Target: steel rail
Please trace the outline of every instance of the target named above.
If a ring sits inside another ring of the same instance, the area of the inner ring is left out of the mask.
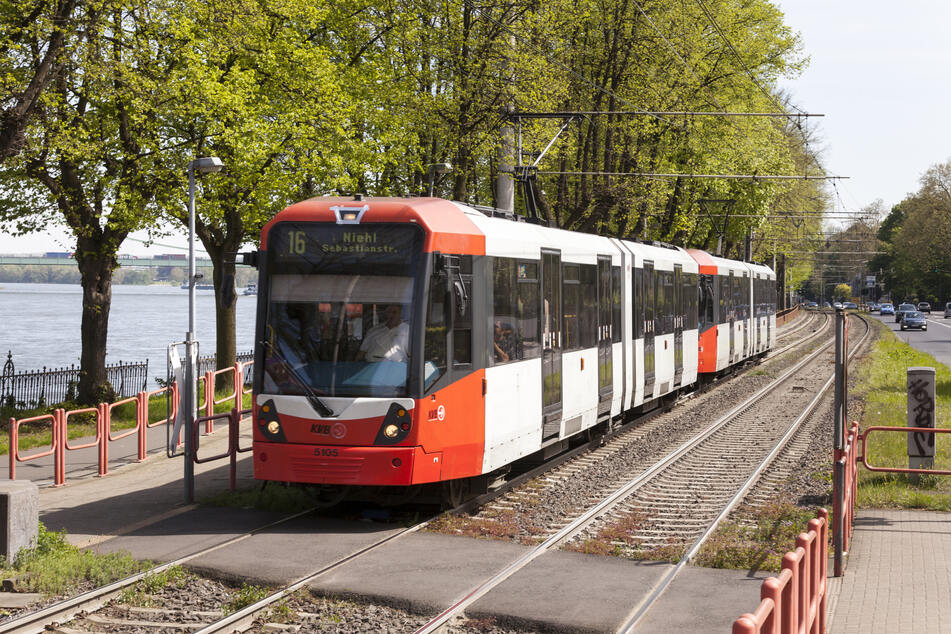
[[[67,621],[80,612],[97,610],[125,589],[150,575],[158,574],[172,567],[239,542],[261,532],[310,513],[316,509],[312,508],[268,524],[226,541],[136,574],[4,623],[0,624],[0,634],[31,634],[45,631],[47,624],[56,621]],[[389,542],[422,529],[430,523],[429,519],[364,547],[299,579],[288,586],[249,606],[199,630],[193,634],[211,634],[226,631],[240,631],[249,627],[259,612],[315,579]],[[514,478],[501,488],[474,499],[452,511],[458,513],[492,500],[522,483],[526,482],[598,446],[606,439],[620,435],[631,428],[663,413],[667,408],[659,407],[631,421],[540,466]],[[580,527],[569,535],[554,536],[542,544],[547,550],[584,528]],[[592,519],[596,517],[595,510],[602,512],[614,505],[621,496],[615,494],[610,497],[613,503],[609,506],[599,505],[582,517]],[[821,328],[808,337],[776,351],[775,355],[802,344],[821,332]],[[656,465],[639,476],[648,478],[661,469]],[[783,381],[795,368],[778,379],[775,384]],[[512,574],[513,570],[499,579],[496,585]],[[669,457],[662,465],[668,465],[674,458]],[[469,604],[484,594],[483,592],[465,604]],[[539,552],[523,564],[538,556]]]
[[[658,581],[651,592],[633,611],[624,624],[617,630],[618,634],[630,634],[668,587],[680,571],[692,560],[719,525],[745,497],[762,474],[767,469],[798,430],[801,425],[813,412],[818,406],[835,379],[834,372],[824,385],[771,451],[749,477],[698,539],[694,543],[677,564]],[[858,315],[854,315],[866,324],[866,332],[849,353],[849,358],[855,355],[869,334],[871,329],[866,319]]]
[[[422,522],[381,539],[358,550],[305,576],[300,578],[289,585],[246,607],[198,630],[193,631],[192,634],[214,634],[226,632],[244,631],[252,625],[259,612],[299,589],[311,581],[353,560],[382,546],[421,529],[431,522],[431,518]]]
[[[452,605],[417,630],[414,634],[433,634],[459,613],[535,559],[576,534],[596,519],[697,446],[741,413],[784,383],[803,367],[812,361],[834,342],[830,341],[798,362],[782,375],[764,387],[698,434],[608,496],[596,505],[489,579],[469,591]]]
[[[123,590],[150,575],[158,574],[172,567],[239,542],[261,532],[311,513],[316,509],[312,508],[272,522],[220,543],[106,585],[0,624],[0,634],[31,634],[44,632],[48,623],[66,621],[82,611],[92,611],[98,609]]]
[[[824,329],[828,326],[830,322],[828,314],[823,313],[823,323],[816,328],[813,333],[788,345],[774,351],[767,352],[766,359],[772,359],[795,347],[797,347],[821,334]],[[807,326],[809,322],[805,322],[794,330],[782,334],[785,336],[799,331]]]

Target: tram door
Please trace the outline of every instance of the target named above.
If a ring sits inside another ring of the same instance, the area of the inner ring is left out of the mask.
[[[562,412],[562,316],[561,295],[562,281],[560,252],[543,250],[541,255],[542,323],[542,397],[543,441],[559,435]]]
[[[612,344],[614,327],[620,327],[620,324],[613,324],[613,292],[618,289],[612,289],[612,271],[610,258],[600,256],[597,263],[598,283],[598,375],[599,397],[598,414],[610,411],[613,392],[613,355]]]
[[[684,295],[682,265],[680,264],[674,264],[673,307],[674,347],[675,374],[674,377],[674,386],[679,385],[683,374],[683,346],[684,304],[685,299]]]
[[[751,310],[751,302],[750,279],[745,271],[741,279],[742,286],[743,318],[743,348],[741,356],[744,358],[750,356],[750,326],[752,319]]]
[[[732,270],[729,273],[727,294],[728,306],[727,305],[730,338],[729,345],[730,345],[729,352],[730,365],[734,363],[736,354],[735,347],[735,331],[737,295],[736,290],[736,279]]]
[[[762,348],[761,341],[762,324],[761,323],[762,312],[761,308],[763,299],[762,296],[763,283],[758,274],[755,274],[753,281],[753,301],[754,331],[753,335],[754,349],[752,352],[760,352]]]
[[[644,261],[643,274],[642,280],[644,285],[643,295],[644,301],[644,396],[645,401],[652,397],[654,391],[655,367],[655,313],[656,279],[653,262]]]

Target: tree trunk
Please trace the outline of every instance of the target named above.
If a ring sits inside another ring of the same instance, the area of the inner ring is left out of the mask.
[[[78,243],[78,251],[77,258],[81,275],[83,290],[81,333],[82,338],[81,347],[80,377],[78,388],[78,399],[81,404],[92,405],[102,402],[114,400],[115,392],[108,380],[105,367],[107,346],[108,322],[111,303],[111,288],[113,269],[115,262],[114,255],[100,255],[101,244],[89,238],[79,238]]]
[[[234,257],[226,258],[213,256],[213,275],[216,303],[216,370],[233,367],[236,361],[236,317],[235,264]],[[233,377],[227,373],[219,374],[215,384],[216,391],[228,390],[233,384]]]

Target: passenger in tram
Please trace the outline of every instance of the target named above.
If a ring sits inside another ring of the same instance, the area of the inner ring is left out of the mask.
[[[494,326],[494,333],[493,348],[496,362],[505,362],[515,358],[516,348],[515,334],[512,325],[496,320]]]
[[[374,362],[385,361],[408,362],[409,325],[402,320],[402,307],[398,304],[389,304],[384,311],[385,321],[370,328],[362,342],[357,357],[358,361],[363,360]]]

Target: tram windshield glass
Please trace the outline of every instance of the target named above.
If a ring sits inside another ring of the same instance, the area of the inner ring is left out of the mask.
[[[383,225],[323,225],[303,223],[281,223],[270,232],[268,240],[268,297],[264,349],[264,389],[265,393],[313,396],[370,396],[389,397],[406,395],[408,373],[413,352],[413,304],[422,233],[414,227]]]

